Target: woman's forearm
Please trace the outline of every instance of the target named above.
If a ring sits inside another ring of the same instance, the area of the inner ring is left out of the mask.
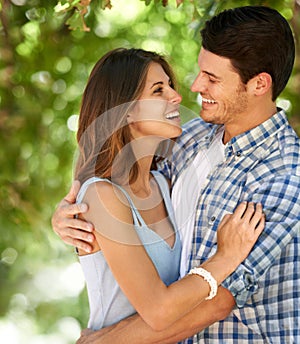
[[[140,316],[135,315],[124,320],[117,324],[99,331],[94,332],[87,336],[83,336],[76,344],[109,344],[113,343],[124,344],[172,344],[189,337],[200,331],[217,321],[224,319],[231,311],[235,304],[234,299],[228,290],[220,287],[217,295],[213,300],[205,301],[191,311],[173,324],[173,325],[162,331],[154,331],[150,326],[146,324]]]

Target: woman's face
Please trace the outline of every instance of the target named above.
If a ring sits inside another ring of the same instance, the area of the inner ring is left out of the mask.
[[[136,138],[147,136],[157,136],[163,138],[173,138],[178,137],[181,133],[179,108],[182,98],[170,85],[171,82],[169,77],[160,64],[152,62],[149,67],[144,88],[133,110],[130,114],[128,119],[133,136]]]

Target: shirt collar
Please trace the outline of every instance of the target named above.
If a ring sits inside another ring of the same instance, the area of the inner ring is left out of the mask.
[[[285,126],[287,125],[287,119],[285,114],[283,110],[279,109],[279,111],[270,118],[258,126],[237,136],[232,138],[226,145],[225,150],[225,160],[232,155],[240,156],[247,154],[261,144],[270,137],[273,136]]]
[[[207,132],[205,136],[201,136],[203,137],[199,140],[199,144],[202,150],[204,148],[207,149],[208,149],[218,132],[223,129],[223,125],[214,125],[209,132]]]

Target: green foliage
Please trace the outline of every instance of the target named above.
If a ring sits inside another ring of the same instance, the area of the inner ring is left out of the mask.
[[[73,343],[79,332],[79,325],[85,327],[88,315],[88,306],[86,294],[82,289],[82,277],[76,267],[77,260],[71,248],[65,246],[51,231],[50,220],[56,204],[67,193],[72,177],[73,156],[75,149],[75,132],[69,129],[76,127],[76,116],[79,110],[80,99],[92,66],[108,50],[118,47],[139,47],[165,54],[173,65],[178,78],[179,89],[184,98],[183,105],[197,114],[198,108],[195,96],[188,90],[197,72],[197,55],[200,48],[199,29],[206,19],[225,8],[249,4],[267,4],[280,10],[291,22],[298,42],[300,22],[299,8],[293,0],[277,1],[215,1],[211,0],[195,1],[128,0],[119,2],[106,0],[79,1],[3,0],[0,6],[0,124],[1,143],[0,148],[0,227],[1,233],[0,252],[0,339],[7,333],[10,343],[31,343],[33,337],[40,335],[42,343]],[[300,54],[298,48],[298,58],[292,79],[282,97],[286,104],[291,104],[289,114],[294,128],[299,129]],[[66,337],[60,326],[70,326],[69,333],[73,333],[73,337]],[[188,110],[184,115],[184,121],[189,120]],[[15,339],[16,333],[22,334],[21,339]],[[14,326],[18,322],[19,332]]]

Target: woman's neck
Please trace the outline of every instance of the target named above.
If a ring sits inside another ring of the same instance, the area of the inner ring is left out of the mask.
[[[130,189],[134,195],[141,197],[149,197],[152,191],[151,182],[152,177],[151,172],[150,173],[153,158],[153,154],[152,156],[148,156],[140,159],[137,161],[138,171],[138,175],[135,181],[129,184]]]
[[[161,141],[161,138],[151,137],[144,137],[142,138],[134,139],[131,143],[131,145],[136,161],[138,168],[138,176],[134,182],[130,183],[129,187],[136,196],[143,197],[148,197],[151,193],[153,188],[151,182],[152,177],[150,172],[153,159],[158,146]]]

